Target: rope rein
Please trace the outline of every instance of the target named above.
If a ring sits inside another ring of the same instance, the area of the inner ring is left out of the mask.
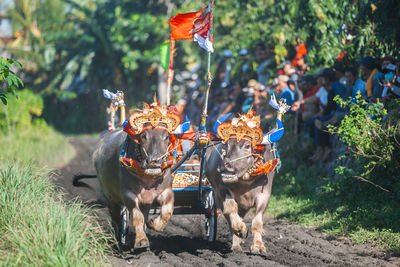
[[[226,163],[231,164],[233,162],[234,162],[241,159],[247,158],[251,156],[253,156],[252,152],[251,154],[246,155],[232,160],[230,160]]]
[[[171,144],[170,144],[167,149],[166,153],[163,154],[163,155],[156,159],[156,161],[158,161],[166,156],[172,152],[170,151],[169,150],[171,146]]]
[[[211,145],[218,154],[221,160],[223,160],[223,156],[222,155],[215,146],[215,143],[211,143],[213,144]]]

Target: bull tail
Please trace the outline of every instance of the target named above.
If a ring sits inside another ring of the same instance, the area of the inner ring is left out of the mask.
[[[77,174],[79,175],[74,175],[72,183],[73,186],[78,187],[84,186],[85,187],[91,187],[87,184],[79,181],[82,179],[86,178],[90,179],[95,178],[97,178],[97,175],[81,174]]]

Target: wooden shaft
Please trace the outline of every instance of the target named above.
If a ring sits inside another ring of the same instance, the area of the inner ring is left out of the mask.
[[[120,104],[120,112],[121,126],[125,121],[126,119],[125,106],[123,103],[121,106]]]

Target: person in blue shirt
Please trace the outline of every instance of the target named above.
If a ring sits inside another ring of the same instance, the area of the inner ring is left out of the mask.
[[[331,68],[326,68],[321,75],[324,79],[323,84],[326,89],[328,89],[328,102],[326,106],[323,110],[320,116],[314,122],[315,126],[315,130],[314,141],[317,148],[316,153],[309,159],[313,161],[319,160],[326,161],[331,157],[332,150],[329,138],[329,134],[327,131],[327,126],[335,124],[339,122],[344,116],[345,112],[334,100],[335,96],[340,96],[342,98],[345,96],[346,88],[343,84],[338,81],[336,75],[335,71]]]
[[[359,78],[358,79],[358,74],[356,69],[354,68],[350,68],[346,69],[345,74],[347,81],[347,85],[349,89],[349,93],[345,95],[347,99],[351,95],[352,103],[356,103],[356,95],[360,93],[362,98],[367,98],[367,93],[365,87],[365,82]]]
[[[276,87],[276,92],[279,96],[280,99],[285,99],[287,104],[287,105],[292,106],[295,100],[295,93],[288,85],[288,83],[289,77],[285,75],[279,75],[278,78],[278,83]]]

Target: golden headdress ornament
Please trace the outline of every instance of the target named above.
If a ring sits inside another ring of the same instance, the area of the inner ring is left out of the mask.
[[[254,147],[262,142],[263,138],[263,132],[260,127],[260,116],[254,116],[255,112],[251,108],[247,114],[242,114],[237,118],[232,119],[232,122],[228,123],[223,123],[218,126],[217,131],[218,136],[221,138],[224,144],[232,136],[236,136],[237,143],[245,137],[249,138],[251,141],[252,147]]]
[[[134,112],[124,124],[124,131],[132,135],[136,135],[142,133],[146,129],[148,129],[144,127],[147,123],[152,128],[163,128],[167,130],[171,134],[179,126],[180,120],[173,107],[167,108],[167,106],[160,106],[159,101],[158,103],[155,95],[154,98],[154,102],[150,105],[146,103],[143,104],[143,110],[140,112]]]

